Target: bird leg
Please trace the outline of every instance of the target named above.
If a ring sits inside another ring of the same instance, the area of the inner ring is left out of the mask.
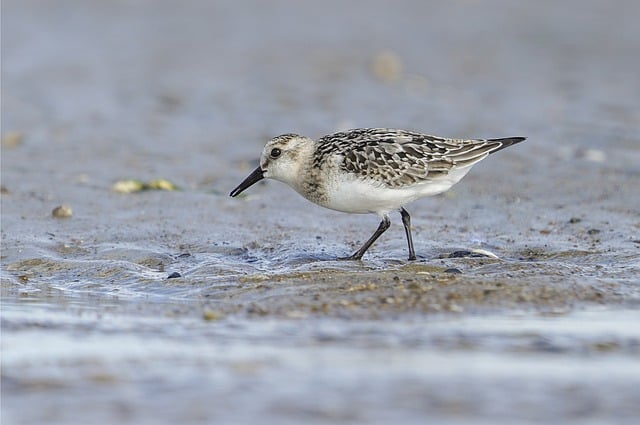
[[[409,252],[409,256],[408,260],[416,260],[416,258],[412,238],[411,231],[410,216],[408,212],[403,208],[401,208],[400,211],[402,219],[403,224],[405,229],[408,245]]]
[[[342,260],[360,260],[364,254],[370,247],[390,226],[390,220],[388,215],[385,215],[376,230],[373,234],[365,243],[359,250],[352,255],[348,257],[340,258]]]

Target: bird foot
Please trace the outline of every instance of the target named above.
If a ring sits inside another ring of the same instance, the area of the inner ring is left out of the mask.
[[[362,256],[363,255],[359,255],[353,254],[353,255],[345,257],[338,257],[337,260],[342,261],[357,261],[361,260]]]

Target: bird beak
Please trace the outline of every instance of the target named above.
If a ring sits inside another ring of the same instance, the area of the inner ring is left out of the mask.
[[[235,197],[241,193],[246,189],[264,178],[263,171],[260,167],[257,167],[252,173],[233,190],[231,191],[230,196]]]

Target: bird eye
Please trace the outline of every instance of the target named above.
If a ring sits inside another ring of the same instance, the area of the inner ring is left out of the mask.
[[[270,153],[270,155],[272,158],[276,158],[280,156],[282,152],[281,149],[277,148],[273,148]]]

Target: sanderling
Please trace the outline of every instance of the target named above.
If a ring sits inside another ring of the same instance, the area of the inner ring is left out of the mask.
[[[326,208],[349,213],[376,213],[382,220],[377,229],[358,251],[343,259],[359,260],[380,235],[390,227],[389,212],[396,210],[400,212],[408,244],[409,260],[416,260],[410,226],[410,214],[404,209],[405,205],[420,198],[445,192],[464,177],[473,165],[493,153],[522,141],[525,137],[515,137],[495,139],[451,139],[407,131],[382,128],[366,128],[345,131],[325,136],[317,140],[295,134],[283,134],[268,141],[263,150],[259,166],[229,194],[234,197],[263,178],[275,179],[287,184],[308,200]]]

